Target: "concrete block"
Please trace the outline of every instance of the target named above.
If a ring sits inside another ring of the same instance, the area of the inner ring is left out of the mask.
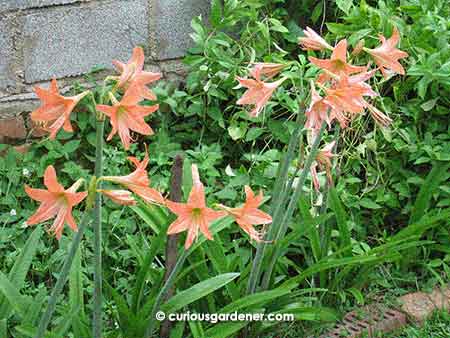
[[[20,10],[39,7],[49,6],[53,5],[57,5],[73,3],[80,0],[0,0],[0,13],[2,12],[16,10]],[[84,1],[92,1],[90,0],[81,0]]]
[[[14,80],[14,47],[13,36],[14,34],[11,26],[11,22],[8,18],[2,17],[0,20],[0,89],[5,89],[9,86],[13,85],[15,81]]]
[[[205,19],[209,13],[211,0],[150,0],[151,17],[153,18],[152,27],[153,36],[150,42],[154,56],[157,60],[172,59],[184,56],[187,49],[192,46],[192,41],[189,35],[193,32],[190,23],[193,18],[200,15]]]
[[[145,45],[148,41],[148,0],[115,0],[104,2],[96,2],[75,6],[51,8],[31,14],[25,15],[24,34],[24,48],[25,82],[30,83],[57,77],[73,76],[88,72],[93,67],[99,65],[112,68],[111,62],[113,59],[126,60],[130,57],[132,48],[137,45]]]

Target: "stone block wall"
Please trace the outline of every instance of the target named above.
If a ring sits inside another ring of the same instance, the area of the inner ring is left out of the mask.
[[[137,45],[143,46],[146,51],[148,68],[154,71],[160,70],[165,76],[182,72],[178,59],[182,57],[191,43],[189,36],[191,32],[190,22],[194,16],[201,15],[205,18],[209,11],[210,0],[0,0],[0,137],[23,138],[27,131],[25,114],[36,108],[38,103],[32,89],[35,84],[45,86],[54,77],[58,79],[63,92],[69,90],[73,81],[82,81],[84,75],[94,67],[101,66],[112,70],[111,59],[127,61],[131,55],[132,48]]]

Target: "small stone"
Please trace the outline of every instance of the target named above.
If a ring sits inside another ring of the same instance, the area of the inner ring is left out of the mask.
[[[437,288],[433,290],[433,291],[429,296],[430,299],[433,303],[437,309],[444,310],[449,310],[450,308],[450,289],[446,288]]]
[[[415,292],[403,296],[398,299],[402,305],[401,310],[405,312],[410,318],[419,323],[423,322],[427,318],[438,308],[436,306],[430,298],[430,296],[423,292]]]

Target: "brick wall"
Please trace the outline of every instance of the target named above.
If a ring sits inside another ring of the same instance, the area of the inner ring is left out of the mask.
[[[82,75],[88,72],[95,66],[103,66],[111,70],[111,59],[128,60],[133,46],[140,45],[146,49],[148,68],[154,71],[158,70],[169,76],[180,72],[180,65],[176,60],[183,56],[190,43],[190,21],[195,16],[201,15],[205,17],[209,10],[209,0],[0,0],[0,142],[2,137],[21,138],[26,134],[26,113],[32,111],[38,105],[32,89],[35,84],[45,86],[51,78],[56,77],[64,91],[68,90],[74,81],[83,79]]]

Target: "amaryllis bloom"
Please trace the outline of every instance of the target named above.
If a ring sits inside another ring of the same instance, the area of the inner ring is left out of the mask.
[[[313,133],[317,133],[320,129],[323,123],[326,122],[329,127],[331,122],[329,114],[330,107],[324,102],[324,98],[323,98],[317,93],[313,80],[310,84],[311,86],[311,102],[309,108],[305,111],[306,118],[305,127],[313,131]]]
[[[362,96],[374,97],[379,96],[371,87],[369,84],[365,83],[365,81],[371,78],[375,73],[377,69],[367,72],[363,72],[359,74],[350,76],[348,78],[348,83],[354,86],[359,86],[362,90]],[[383,113],[364,99],[361,99],[360,103],[361,102],[364,107],[368,109],[369,113],[376,123],[386,128],[392,121],[388,116]]]
[[[97,192],[101,193],[116,203],[122,205],[135,205],[136,203],[135,199],[133,197],[131,192],[127,190],[112,190],[98,189]]]
[[[347,63],[347,40],[343,38],[336,46],[333,51],[332,55],[330,59],[320,59],[313,57],[309,57],[310,62],[320,68],[338,76],[343,74],[348,75],[364,71],[366,70],[366,66],[354,66]],[[331,77],[326,73],[322,73],[317,81],[322,83],[326,81]]]
[[[364,96],[372,97],[377,95],[364,80],[373,72],[367,72],[351,77],[341,74],[338,81],[331,88],[325,88],[326,95],[323,101],[326,104],[331,107],[330,117],[332,120],[337,119],[342,127],[345,128],[349,120],[353,119],[357,115],[362,113],[367,106],[367,102],[365,101]]]
[[[243,206],[236,208],[230,208],[222,205],[218,205],[226,211],[229,215],[233,217],[238,225],[254,240],[259,242],[263,240],[264,232],[258,232],[253,226],[256,225],[268,224],[272,223],[272,217],[268,214],[258,209],[261,204],[263,200],[263,194],[261,190],[257,197],[249,186],[245,186],[246,200]]]
[[[251,79],[236,77],[239,82],[240,86],[244,87],[248,89],[244,94],[237,102],[237,104],[242,105],[253,105],[256,107],[248,114],[252,117],[257,117],[260,113],[263,108],[267,103],[273,94],[277,87],[281,85],[285,78],[283,78],[277,81],[269,83],[261,80],[262,71],[262,67],[256,67],[252,70],[251,75],[256,79]]]
[[[322,170],[326,170],[327,179],[329,184],[332,185],[332,178],[331,171],[332,165],[331,160],[334,155],[332,151],[335,145],[335,141],[327,144],[320,150],[318,152],[316,156],[316,160],[311,167],[310,170],[313,181],[314,186],[317,191],[320,189],[320,185],[317,172],[317,165]]]
[[[152,128],[145,122],[144,118],[154,112],[159,108],[159,105],[145,106],[138,105],[141,98],[131,87],[124,95],[120,103],[110,92],[110,96],[113,106],[103,105],[97,105],[96,107],[98,111],[102,112],[109,117],[112,128],[107,140],[110,141],[117,132],[125,149],[129,149],[132,138],[129,131],[131,130],[143,135],[150,135],[154,134]]]
[[[381,35],[379,38],[382,44],[382,45],[374,49],[370,49],[364,48],[364,50],[370,54],[374,59],[375,62],[378,66],[384,77],[388,77],[389,72],[394,72],[402,75],[406,74],[404,69],[398,60],[407,57],[409,54],[396,48],[400,38],[399,33],[396,27],[394,27],[392,36],[388,39]]]
[[[146,86],[149,84],[160,79],[162,74],[143,71],[145,59],[143,49],[140,47],[134,47],[131,59],[126,64],[116,60],[112,61],[114,65],[121,73],[118,80],[118,87],[127,90],[131,87],[135,87],[139,95],[143,98],[151,100],[156,100],[156,95]]]
[[[323,38],[312,29],[308,26],[303,32],[305,36],[298,39],[299,44],[304,48],[301,49],[306,50],[315,50],[320,51],[326,49],[333,50],[333,47],[326,42]]]
[[[70,120],[70,114],[81,99],[86,96],[89,92],[87,91],[75,96],[67,97],[60,95],[58,88],[56,79],[52,79],[49,90],[37,86],[33,89],[41,101],[41,106],[31,113],[31,119],[37,124],[42,125],[42,129],[50,132],[50,139],[54,139],[58,131],[62,128],[68,132],[72,132],[73,130]]]
[[[226,215],[223,211],[216,211],[206,206],[205,198],[204,187],[199,178],[197,166],[193,165],[192,170],[193,184],[187,203],[180,203],[167,200],[165,205],[178,217],[169,227],[167,232],[169,235],[179,233],[184,231],[188,232],[185,244],[185,249],[189,248],[197,237],[200,230],[208,240],[212,240],[213,237],[209,230],[210,223]]]
[[[76,192],[82,183],[81,179],[74,183],[70,188],[66,189],[58,182],[54,167],[50,165],[46,169],[44,175],[44,184],[48,190],[31,188],[25,185],[25,190],[29,197],[37,201],[41,202],[41,204],[35,213],[26,221],[27,225],[34,225],[48,220],[56,216],[52,226],[48,230],[53,232],[58,240],[61,238],[64,225],[66,222],[73,231],[77,231],[77,225],[72,215],[72,208],[83,200],[87,196],[87,192]]]
[[[279,74],[280,71],[284,68],[284,64],[270,63],[253,63],[253,67],[250,71],[250,74],[254,77],[266,76],[268,80],[269,79]]]
[[[146,203],[162,204],[166,203],[163,197],[156,189],[150,188],[150,182],[146,168],[149,162],[149,157],[147,151],[146,152],[144,159],[140,161],[134,157],[128,157],[129,160],[135,164],[136,168],[133,172],[128,175],[124,176],[106,176],[102,177],[102,180],[113,182],[121,185],[125,187],[130,190],[143,199]],[[113,199],[112,196],[107,196]],[[122,197],[125,197],[122,193]]]

